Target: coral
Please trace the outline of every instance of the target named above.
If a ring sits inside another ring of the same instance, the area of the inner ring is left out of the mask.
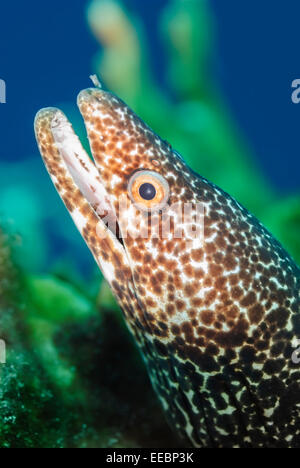
[[[0,230],[0,337],[5,341],[7,349],[7,361],[5,365],[0,365],[0,416],[1,420],[0,431],[0,446],[17,448],[22,447],[49,446],[61,446],[63,441],[59,419],[65,420],[65,411],[61,409],[53,388],[46,384],[45,373],[35,352],[31,347],[25,316],[25,304],[20,271],[15,266],[12,257],[12,250],[10,238]]]

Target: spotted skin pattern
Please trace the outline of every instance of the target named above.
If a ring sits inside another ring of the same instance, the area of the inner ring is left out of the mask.
[[[296,341],[300,336],[300,271],[289,255],[258,220],[228,194],[191,170],[169,144],[162,140],[117,97],[100,89],[92,88],[79,93],[78,106],[84,119],[95,165],[87,156],[65,116],[57,109],[44,109],[36,116],[35,127],[38,144],[48,170],[59,193],[112,289],[123,310],[126,321],[141,349],[153,384],[171,425],[187,444],[199,447],[300,447],[300,365],[292,359]],[[150,213],[142,211],[137,218],[134,204],[128,193],[128,183],[133,173],[140,169],[156,171],[169,183],[170,197],[166,209],[153,215],[156,236],[149,224]],[[199,202],[204,206],[204,239],[188,236],[195,227],[194,213]],[[186,202],[193,207],[190,216],[181,221],[179,208]],[[105,224],[105,214],[118,222],[118,233],[114,234]],[[170,232],[167,237],[161,235],[164,222],[164,212],[168,214]],[[119,207],[120,197],[127,201],[126,209]],[[182,236],[176,235],[178,228],[182,229]]]

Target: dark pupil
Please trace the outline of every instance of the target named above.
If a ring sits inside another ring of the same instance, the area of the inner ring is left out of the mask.
[[[139,191],[140,196],[145,200],[152,200],[156,195],[156,190],[154,186],[152,184],[148,183],[145,183],[140,186]]]

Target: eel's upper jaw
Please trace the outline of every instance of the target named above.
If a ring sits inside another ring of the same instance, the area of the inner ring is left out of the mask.
[[[120,255],[123,264],[127,266],[127,257],[121,238],[116,234],[107,228],[106,224],[117,226],[116,216],[108,195],[101,181],[98,170],[83,148],[79,139],[74,132],[71,124],[66,117],[58,108],[46,108],[38,112],[34,123],[36,137],[40,151],[50,176],[75,223],[88,245],[107,280],[111,283],[115,278],[115,264],[120,262]],[[116,254],[119,261],[113,262]]]

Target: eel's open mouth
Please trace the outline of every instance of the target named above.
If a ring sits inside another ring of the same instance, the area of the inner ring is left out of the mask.
[[[36,137],[40,152],[50,176],[58,192],[78,229],[92,253],[100,269],[114,292],[115,296],[126,313],[132,314],[132,303],[137,310],[138,308],[137,300],[130,261],[121,232],[115,208],[114,191],[110,194],[100,175],[101,168],[88,155],[74,131],[70,122],[60,110],[55,108],[46,108],[39,111],[36,116],[34,125]],[[80,93],[81,100],[89,97],[89,91]],[[86,125],[87,114],[84,115],[80,107]],[[129,321],[133,319],[131,314]]]
[[[71,124],[65,115],[59,109],[53,108],[47,108],[41,110],[37,115],[35,121],[35,128],[37,138],[43,158],[53,180],[60,194],[67,205],[67,208],[71,211],[68,204],[73,198],[71,193],[75,187],[79,190],[82,196],[103,224],[109,229],[115,240],[117,240],[123,245],[123,241],[121,233],[114,208],[110,200],[110,197],[103,184],[98,170],[94,163],[84,149],[77,135],[75,134]],[[51,153],[55,147],[61,159],[55,158],[51,161]],[[50,133],[50,141],[47,142],[43,140],[47,134],[46,130]],[[51,143],[53,149],[46,149],[45,145]],[[41,135],[44,127],[44,132],[42,136]]]
[[[77,136],[74,132],[71,124],[64,115],[59,111],[54,117],[51,124],[52,133],[55,141],[68,170],[76,185],[95,212],[113,234],[115,235],[119,242],[123,244],[123,241],[116,214],[104,185],[101,181],[99,172],[95,165],[82,146]]]

